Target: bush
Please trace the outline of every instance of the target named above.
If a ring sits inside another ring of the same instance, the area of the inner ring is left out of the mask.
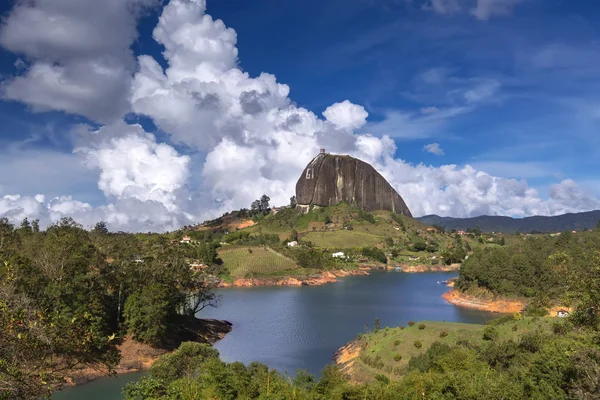
[[[419,349],[423,346],[422,345],[421,341],[417,340],[415,341],[414,342],[414,346],[418,349]]]
[[[394,357],[394,361],[398,362],[401,361],[402,357],[400,354],[396,354]]]
[[[570,331],[571,327],[569,323],[555,322],[552,325],[552,330],[554,334],[559,335],[564,335]]]
[[[511,329],[513,330],[511,331],[517,331],[517,329],[518,329],[516,325],[513,325]]]
[[[408,320],[408,325],[412,327],[415,323],[414,321],[410,320],[409,322]]]
[[[498,332],[494,326],[489,325],[484,329],[483,338],[485,340],[494,340],[498,338]]]
[[[440,338],[443,338],[448,336],[448,332],[446,331],[441,331],[439,335]]]
[[[426,326],[424,325],[426,324],[422,324],[422,323],[418,325],[418,329],[420,330],[424,330]]]
[[[401,341],[400,340],[395,340],[394,345],[395,346],[396,346],[400,345]]]
[[[520,343],[520,347],[532,353],[537,352],[542,347],[544,339],[540,333],[532,332],[534,333],[528,333],[522,336]]]

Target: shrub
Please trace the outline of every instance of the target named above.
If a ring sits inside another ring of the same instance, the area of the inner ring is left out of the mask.
[[[520,343],[520,347],[532,353],[536,352],[542,347],[544,338],[538,333],[534,332],[532,333],[528,333],[522,336]]]
[[[397,327],[401,330],[402,330],[406,327],[402,326]]]
[[[379,355],[378,354],[375,358],[376,361],[380,361],[381,360],[381,356]]]
[[[442,338],[446,337],[448,336],[448,332],[446,331],[441,331],[439,337]]]
[[[395,340],[394,345],[395,346],[396,346],[400,345],[401,341],[400,340]]]
[[[418,329],[420,330],[424,330],[426,326],[424,325],[426,324],[422,324],[422,323],[418,325]]]
[[[401,361],[402,357],[400,354],[396,354],[394,357],[394,361],[398,362]]]
[[[485,340],[495,340],[498,336],[499,335],[498,332],[494,326],[489,326],[489,325],[484,329],[483,338]]]
[[[516,325],[513,325],[511,329],[513,330],[511,331],[517,331],[517,329],[518,329]]]
[[[410,320],[409,322],[408,320],[408,325],[412,327],[415,323],[414,321]]]
[[[563,335],[569,332],[571,329],[570,325],[568,323],[554,322],[552,325],[552,330],[554,334],[559,335]]]
[[[415,341],[414,342],[414,346],[418,349],[422,347],[422,345],[421,341],[417,340]]]

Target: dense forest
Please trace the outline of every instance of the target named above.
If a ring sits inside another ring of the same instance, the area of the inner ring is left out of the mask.
[[[85,230],[73,220],[66,218],[42,231],[37,222],[24,220],[18,229],[3,219],[0,224],[0,399],[17,399],[38,398],[48,395],[54,386],[61,383],[72,368],[87,365],[102,365],[110,370],[118,363],[119,353],[116,347],[127,334],[137,341],[164,348],[179,346],[183,337],[193,339],[194,314],[216,301],[206,277],[210,270],[196,271],[190,268],[189,257],[198,257],[210,262],[217,255],[210,241],[197,248],[186,246],[170,246],[166,235],[138,235],[108,232],[104,223],[99,223],[90,231]]]
[[[455,288],[477,295],[487,292],[497,295],[529,298],[531,306],[546,307],[552,302],[561,302],[565,304],[572,304],[576,295],[599,274],[598,265],[600,254],[600,226],[593,230],[576,232],[566,231],[557,236],[543,235],[524,235],[521,240],[507,246],[489,246],[485,248],[478,247],[462,265],[460,275]]]

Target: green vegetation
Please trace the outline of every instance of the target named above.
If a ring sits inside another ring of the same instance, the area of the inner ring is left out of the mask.
[[[363,349],[353,368],[352,377],[362,383],[351,384],[343,371],[333,366],[326,366],[319,381],[304,371],[297,371],[294,378],[286,377],[262,364],[225,363],[219,360],[217,350],[194,343],[184,343],[175,353],[163,357],[151,368],[148,376],[126,386],[124,391],[126,399],[190,399],[207,398],[230,399],[374,399],[528,399],[594,399],[599,391],[600,349],[591,331],[577,329],[565,322],[560,322],[562,334],[556,335],[549,318],[533,319],[510,316],[492,325],[499,335],[496,340],[483,340],[483,333],[489,326],[427,321],[425,330],[419,330],[416,326],[402,330],[397,328],[386,329],[357,338]],[[441,331],[449,333],[442,340],[436,340]]]
[[[168,348],[177,347],[183,337],[195,337],[191,333],[198,322],[193,315],[216,301],[207,278],[218,271],[218,265],[209,265],[202,271],[191,270],[190,262],[198,253],[198,249],[185,245],[171,244],[169,235],[110,233],[103,222],[88,232],[71,219],[65,218],[41,232],[36,220],[32,225],[25,219],[19,229],[0,218],[0,399],[37,399],[47,397],[55,386],[61,384],[72,369],[90,366],[112,369],[118,364],[119,354],[116,346],[128,335],[141,342]],[[208,243],[200,251],[209,259],[212,243]]]
[[[293,271],[299,269],[296,261],[276,252],[268,247],[250,246],[224,246],[219,249],[219,257],[223,260],[223,265],[233,278],[241,278],[255,276],[266,276],[276,274],[282,271],[288,271],[293,274]]]
[[[457,289],[474,294],[485,292],[490,292],[497,295],[529,298],[532,308],[544,308],[549,306],[552,301],[562,300],[570,304],[577,293],[581,293],[582,285],[586,285],[598,276],[598,255],[600,251],[600,230],[575,233],[565,232],[555,237],[546,235],[536,236],[527,236],[516,243],[502,247],[477,248],[462,265],[460,276],[456,284]]]

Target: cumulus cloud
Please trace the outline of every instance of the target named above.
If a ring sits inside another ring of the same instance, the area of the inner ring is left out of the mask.
[[[582,193],[573,181],[564,181],[552,187],[546,200],[524,181],[493,176],[470,166],[447,165],[438,168],[421,164],[414,165],[394,157],[397,149],[393,138],[431,137],[446,118],[459,115],[494,97],[499,87],[490,80],[470,80],[453,78],[448,71],[438,70],[424,75],[423,84],[438,87],[453,84],[447,107],[426,107],[414,112],[390,111],[383,122],[366,123],[368,114],[364,108],[347,100],[332,105],[323,112],[324,119],[297,105],[289,97],[289,87],[265,72],[253,78],[239,67],[236,32],[206,13],[204,0],[171,0],[164,8],[152,36],[164,47],[165,68],[151,56],[141,54],[131,85],[131,107],[134,112],[148,116],[171,141],[163,144],[140,126],[114,122],[98,129],[80,128],[75,153],[89,170],[98,172],[98,187],[107,198],[106,205],[95,206],[68,196],[18,196],[3,192],[0,201],[0,217],[6,216],[15,222],[25,216],[37,217],[48,223],[68,215],[87,225],[105,219],[111,229],[138,230],[170,230],[249,205],[252,200],[267,192],[275,205],[287,204],[302,170],[322,146],[332,153],[349,154],[369,162],[384,175],[405,199],[414,215],[437,214],[459,217],[486,214],[522,216],[536,214],[550,214],[599,208],[598,200]],[[19,50],[41,59],[52,57],[44,53],[45,46],[29,47],[20,43]],[[94,62],[97,53],[106,54],[100,45],[86,56],[80,48],[77,59],[83,62]],[[121,43],[127,48],[137,33],[127,31]],[[177,149],[180,143],[193,157],[179,153]],[[440,146],[432,142],[430,150],[441,153]],[[109,103],[112,95],[104,93],[104,102]],[[71,111],[88,115],[83,108]],[[135,20],[134,12],[128,16],[130,22]],[[200,165],[192,166],[193,160],[200,160]],[[103,27],[91,27],[101,33]]]
[[[368,116],[368,112],[361,106],[351,103],[348,99],[340,103],[336,103],[330,106],[323,112],[323,116],[330,122],[342,129],[348,129],[353,130],[361,127],[366,123],[366,119]]]
[[[423,149],[428,152],[437,155],[444,155],[444,151],[443,150],[438,143],[431,143],[426,145],[425,145]]]
[[[25,57],[28,63],[19,62],[25,68],[21,75],[2,83],[1,92],[3,99],[19,101],[30,105],[34,111],[56,110],[82,115],[99,122],[111,122],[122,116],[129,108],[128,99],[131,77],[135,65],[130,46],[137,37],[136,19],[144,9],[157,4],[157,0],[80,0],[76,1],[60,0],[32,0],[17,3],[0,25],[0,45],[6,49]]]
[[[67,196],[57,196],[46,201],[45,196],[40,194],[34,196],[4,195],[0,201],[0,217],[6,217],[15,223],[24,217],[37,218],[45,225],[58,221],[61,217],[70,216],[86,226],[90,226],[99,221],[106,221],[111,229],[140,230],[155,230],[176,229],[183,225],[199,222],[188,211],[194,208],[187,187],[190,160],[189,156],[181,155],[170,145],[163,143],[158,143],[153,135],[144,131],[140,125],[130,125],[120,122],[94,130],[84,127],[79,130],[79,140],[74,152],[80,157],[86,167],[99,171],[98,188],[104,193],[108,201],[107,205],[95,207]]]

